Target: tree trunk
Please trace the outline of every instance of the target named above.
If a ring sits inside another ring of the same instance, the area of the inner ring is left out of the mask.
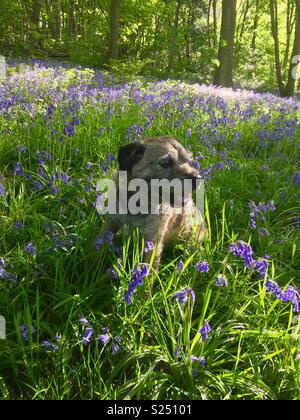
[[[75,40],[76,38],[76,30],[75,11],[75,0],[69,0],[69,6],[68,25],[69,40]]]
[[[180,9],[180,0],[176,0],[176,7],[175,12],[174,21],[170,29],[171,29],[169,38],[168,55],[168,73],[171,73],[172,70],[174,65],[174,61],[177,50],[177,36],[179,19]]]
[[[287,35],[285,53],[284,55],[282,67],[285,71],[289,63],[290,52],[292,35],[295,27],[295,0],[288,0],[287,5],[286,29],[286,31]]]
[[[120,26],[120,0],[111,0],[110,9],[110,36],[109,57],[110,59],[117,60],[119,57],[119,48]]]
[[[259,20],[259,12],[260,0],[256,0],[255,7],[255,12],[253,26],[253,33],[251,42],[251,46],[252,52],[254,52],[256,48],[256,44],[257,32]]]
[[[296,83],[297,75],[297,69],[299,65],[300,57],[300,0],[295,0],[296,4],[296,17],[295,36],[293,48],[292,55],[290,62],[290,65],[287,85],[283,92],[283,96],[289,97],[294,95]]]
[[[222,19],[220,36],[218,58],[221,65],[217,68],[214,80],[214,84],[226,87],[232,87],[233,83],[233,58],[234,44],[236,21],[236,0],[222,0]]]
[[[217,1],[219,0],[213,0],[213,17],[214,35],[214,47],[217,48],[218,38],[218,27],[217,10]]]
[[[279,90],[282,97],[284,93],[284,86],[282,76],[281,66],[280,55],[279,39],[278,32],[278,17],[277,4],[277,0],[270,0],[270,9],[271,21],[272,33],[274,41],[275,64],[276,70],[276,74]]]
[[[41,9],[41,4],[40,0],[34,0],[33,2],[33,6],[31,16],[31,21],[33,29],[33,32],[39,32],[40,15]],[[35,34],[31,32],[29,36],[29,38],[30,42],[34,45],[39,43]]]
[[[53,34],[55,39],[58,40],[60,40],[61,34],[61,7],[60,0],[54,0],[53,3],[53,11],[54,29]]]

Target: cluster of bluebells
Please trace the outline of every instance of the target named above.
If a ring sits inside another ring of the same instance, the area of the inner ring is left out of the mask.
[[[111,153],[107,155],[106,160],[107,161],[100,160],[100,161],[99,165],[101,169],[102,169],[105,174],[107,174],[109,170],[109,168],[112,162],[115,161],[115,156]]]
[[[98,341],[102,343],[102,345],[106,345],[111,342],[111,352],[113,355],[117,353],[118,353],[121,348],[121,345],[122,339],[119,335],[114,337],[109,334],[109,327],[105,327],[101,329],[101,334],[95,338]],[[90,344],[91,340],[94,335],[94,328],[85,317],[81,316],[79,319],[79,323],[85,326],[85,328],[82,340],[83,345],[88,346],[86,345]]]
[[[191,355],[188,360],[194,364],[198,363],[200,366],[204,367],[206,364],[206,357],[204,356],[199,357],[197,356]],[[175,356],[177,360],[183,361],[183,357],[179,347],[177,345],[175,348]],[[197,376],[199,372],[197,368],[198,367],[193,366],[192,369],[192,376],[195,377]],[[183,367],[185,365],[183,364],[179,367]]]
[[[148,266],[144,264],[141,267],[141,269],[138,268],[138,264],[136,264],[136,265],[132,271],[132,277],[128,289],[125,294],[124,299],[127,304],[130,305],[133,303],[132,300],[132,296],[136,291],[138,287],[143,285],[143,278],[147,276],[148,276],[149,272],[148,271]]]
[[[36,248],[33,244],[32,242],[31,242],[27,244],[24,249],[24,252],[29,255],[36,256],[37,254]]]
[[[113,245],[114,234],[110,231],[109,231],[105,233],[104,237],[100,236],[96,237],[95,242],[95,249],[98,251],[104,244]]]
[[[25,342],[28,342],[29,340],[29,328],[27,324],[21,324],[20,327],[20,332],[21,336]],[[36,330],[33,326],[31,329],[31,334],[33,334],[37,331]]]
[[[205,341],[208,337],[209,331],[210,333],[212,329],[211,328],[210,323],[209,325],[208,321],[205,321],[204,326],[199,329],[199,333],[200,333],[202,341]]]
[[[195,294],[192,288],[190,287],[187,288],[182,290],[181,290],[175,293],[172,297],[172,299],[177,301],[178,303],[182,305],[187,302],[189,296],[190,297],[193,304],[195,301]]]
[[[299,303],[300,303],[299,295],[299,291],[294,287],[292,286],[288,286],[285,291],[282,290],[278,284],[278,283],[273,280],[269,278],[266,282],[265,284],[266,290],[270,293],[272,293],[274,297],[285,303],[289,303],[288,302],[292,303],[294,313],[299,313],[300,311]]]
[[[6,264],[5,260],[1,257],[0,258],[0,280],[3,279],[7,280],[13,283],[14,283],[16,279],[15,280],[15,275],[12,273],[7,271],[6,268]]]
[[[44,340],[42,343],[42,347],[47,351],[58,351],[59,349],[59,345],[61,341],[62,338],[60,334],[57,334],[55,337],[54,341],[52,341]]]
[[[273,200],[271,200],[266,203],[261,202],[257,205],[252,201],[249,202],[250,217],[249,224],[249,225],[251,229],[256,229],[257,227],[257,220],[265,221],[265,214],[269,211],[274,212],[276,209],[275,204]],[[269,236],[269,232],[264,228],[258,228],[259,235],[263,237],[264,236]]]
[[[262,258],[258,258],[256,261],[253,257],[253,251],[251,246],[243,241],[239,241],[238,246],[234,243],[230,243],[230,250],[234,255],[239,257],[243,259],[247,269],[253,269],[259,274],[261,279],[265,277],[269,264],[268,260],[270,256],[266,255]]]

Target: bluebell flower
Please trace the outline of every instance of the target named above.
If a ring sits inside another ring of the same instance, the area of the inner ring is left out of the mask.
[[[150,241],[146,240],[145,243],[144,249],[144,253],[147,253],[153,250],[154,248],[154,243]]]
[[[32,244],[31,242],[27,244],[24,250],[25,253],[30,254],[34,256],[38,255],[37,254],[36,248],[34,247],[33,242]]]
[[[104,345],[108,343],[111,339],[109,335],[110,334],[102,334],[104,335],[100,335],[97,339]]]
[[[46,340],[45,339],[42,343],[42,347],[43,346],[45,350],[50,351],[55,351],[59,350],[59,346],[51,341],[50,342]]]
[[[201,334],[202,341],[205,341],[208,337],[209,332],[212,330],[211,327],[207,321],[205,322],[203,327],[199,329],[199,333]]]
[[[299,292],[295,287],[289,286],[288,286],[286,290],[281,292],[278,296],[278,299],[285,303],[290,302],[293,304],[293,312],[295,313],[299,313],[299,301],[300,303],[299,296]]]
[[[132,304],[132,298],[131,300],[132,295],[136,292],[137,288],[143,284],[143,278],[148,275],[148,266],[143,264],[141,269],[138,268],[137,264],[132,271],[132,278],[130,283],[128,289],[125,294],[124,299],[127,304],[130,305]]]
[[[5,188],[3,184],[1,182],[0,185],[0,197],[4,197],[5,195]]]
[[[230,246],[230,250],[233,254],[233,255],[241,257],[243,259],[246,266],[249,270],[251,268],[254,261],[253,256],[252,258],[253,251],[250,245],[249,245],[242,241],[239,241],[238,247],[234,242]]]
[[[269,263],[267,260],[268,260],[269,256],[264,256],[266,257],[254,261],[253,266],[254,270],[257,271],[260,276],[261,279],[264,279],[266,274]]]
[[[183,305],[188,300],[188,296],[190,296],[192,302],[195,302],[195,294],[192,288],[190,287],[187,288],[177,292],[172,296],[172,300],[177,300],[179,304]]]
[[[92,337],[94,332],[92,327],[87,327],[85,331],[83,337],[82,342],[84,345],[88,345],[90,342],[91,337]]]
[[[294,181],[295,185],[300,185],[300,172],[296,172],[294,176]]]
[[[110,153],[110,154],[107,155],[107,162],[110,163],[115,160],[115,156],[114,155]]]
[[[24,340],[24,341],[28,341],[29,339],[29,330],[28,325],[25,324],[21,324],[20,327],[20,333],[21,335]],[[33,327],[32,326],[31,332],[33,335],[36,331],[37,330]]]
[[[177,268],[179,272],[182,272],[184,267],[184,264],[182,260],[181,259],[177,265]]]
[[[19,152],[23,154],[25,154],[27,152],[27,148],[24,146],[20,144],[19,143],[18,148]]]
[[[14,224],[14,233],[16,234],[17,232],[22,230],[23,228],[23,223],[20,221],[15,221]]]
[[[67,124],[64,129],[63,132],[63,134],[68,136],[73,137],[75,133],[74,127],[75,126],[71,124]]]
[[[221,274],[219,274],[216,279],[215,285],[219,287],[225,287],[225,289],[228,285],[227,278],[225,275]]]
[[[280,286],[274,281],[269,278],[268,278],[265,284],[266,290],[274,295],[274,297],[278,297],[281,292]]]
[[[195,265],[195,267],[199,272],[203,273],[207,273],[209,270],[209,265],[207,261],[202,261],[204,262],[201,262]]]
[[[113,343],[112,346],[112,354],[114,355],[118,353],[120,349],[120,347],[117,343]]]
[[[83,316],[80,316],[79,321],[80,324],[85,325],[90,325],[89,321]]]
[[[263,228],[259,228],[258,231],[258,232],[261,237],[270,236],[270,233],[266,230],[268,229]]]
[[[19,162],[17,162],[13,170],[13,171],[12,175],[15,176],[23,176],[24,173],[21,165]]]

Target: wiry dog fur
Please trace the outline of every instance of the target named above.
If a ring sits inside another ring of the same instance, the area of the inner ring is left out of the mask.
[[[170,241],[187,240],[193,239],[199,243],[206,234],[206,230],[202,215],[198,212],[190,194],[188,197],[182,197],[183,203],[182,213],[177,215],[172,202],[160,202],[160,214],[134,215],[129,214],[125,215],[120,214],[112,215],[108,215],[101,231],[102,237],[107,231],[117,232],[125,225],[137,227],[141,230],[144,235],[145,240],[153,242],[156,246],[156,252],[153,264],[153,268],[158,269],[164,245]],[[148,138],[140,142],[130,144],[120,148],[118,158],[119,170],[128,171],[128,182],[133,179],[137,178],[145,180],[150,183],[152,179],[178,179],[182,181],[185,179],[198,180],[198,175],[197,171],[190,163],[190,157],[187,152],[183,147],[175,138],[167,136],[159,136],[161,137]],[[151,252],[145,255],[146,262],[151,261]],[[191,217],[197,217],[197,224],[190,223]],[[118,176],[116,176],[114,181],[118,182]]]

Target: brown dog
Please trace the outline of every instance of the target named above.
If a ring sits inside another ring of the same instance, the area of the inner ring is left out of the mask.
[[[174,191],[171,187],[169,199],[165,200],[163,195],[159,194],[158,211],[146,214],[138,213],[116,214],[108,216],[101,230],[101,237],[108,231],[116,232],[126,225],[136,227],[143,232],[145,240],[153,242],[156,246],[153,268],[158,268],[164,246],[168,241],[189,240],[194,239],[199,243],[206,234],[206,230],[202,215],[198,211],[193,201],[191,193],[187,195],[174,196]],[[199,178],[197,170],[191,165],[190,157],[187,152],[175,138],[166,136],[145,139],[141,142],[133,143],[120,148],[118,157],[119,171],[127,171],[127,183],[121,187],[117,177],[115,177],[119,194],[122,189],[127,188],[130,181],[140,179],[144,181],[149,185],[154,180],[179,180],[182,184],[186,179],[191,182],[193,191],[196,187],[196,182]],[[151,203],[152,193],[149,188],[148,192],[141,200]],[[146,253],[145,262],[150,262],[152,253]],[[178,213],[175,202],[181,204],[181,212]],[[145,206],[150,210],[150,203]],[[119,204],[120,197],[118,193],[117,197]],[[129,191],[128,196],[132,196]]]

